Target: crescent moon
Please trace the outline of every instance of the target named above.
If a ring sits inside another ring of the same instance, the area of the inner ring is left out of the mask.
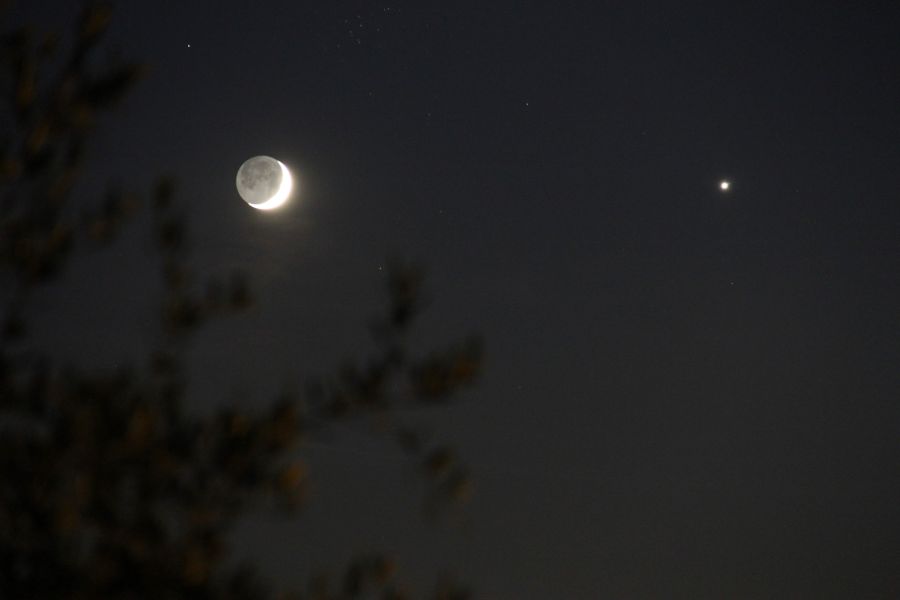
[[[261,210],[270,210],[275,209],[283,205],[287,200],[292,190],[293,186],[292,176],[286,166],[281,161],[277,161],[282,171],[282,176],[279,188],[270,198],[263,202],[257,203],[248,203],[252,207]]]

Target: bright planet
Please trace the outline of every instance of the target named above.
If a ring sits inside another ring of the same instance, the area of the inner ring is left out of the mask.
[[[246,160],[240,167],[237,173],[236,180],[237,191],[243,200],[253,208],[261,210],[270,210],[278,208],[286,203],[292,191],[293,181],[290,172],[284,164],[269,156],[259,155]]]

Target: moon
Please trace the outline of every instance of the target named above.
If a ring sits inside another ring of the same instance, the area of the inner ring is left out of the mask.
[[[722,180],[719,184],[719,186],[720,190],[724,191],[728,191],[730,189],[731,185],[730,181],[726,180]]]
[[[287,202],[293,187],[293,181],[290,172],[284,164],[270,156],[256,156],[249,159],[242,164],[237,172],[236,181],[237,190],[242,199],[253,208],[261,210],[270,210],[278,208]]]

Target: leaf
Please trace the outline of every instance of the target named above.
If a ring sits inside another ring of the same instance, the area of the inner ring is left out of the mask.
[[[82,92],[81,97],[91,109],[108,108],[118,103],[141,76],[144,70],[139,64],[128,64],[116,68],[111,72],[88,83]]]

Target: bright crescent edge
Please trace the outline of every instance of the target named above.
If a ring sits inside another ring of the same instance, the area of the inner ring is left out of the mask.
[[[247,203],[253,208],[261,210],[270,210],[275,209],[283,205],[287,200],[292,190],[293,184],[292,177],[289,170],[281,161],[277,161],[282,170],[282,181],[276,193],[266,201],[257,204]]]

